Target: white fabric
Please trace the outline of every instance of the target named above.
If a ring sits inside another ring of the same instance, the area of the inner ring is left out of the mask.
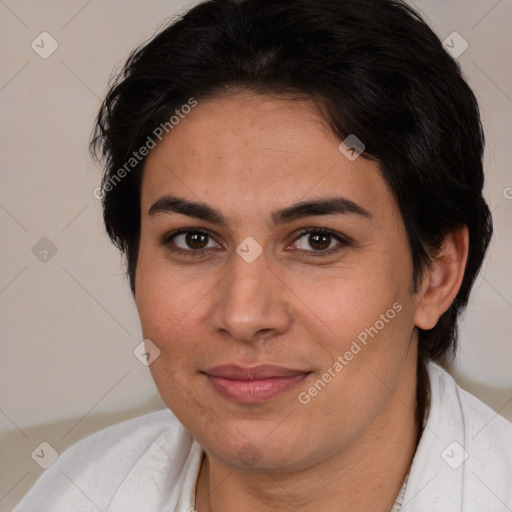
[[[201,447],[183,427],[168,409],[130,420],[95,433],[66,450],[45,472],[13,512],[151,512],[193,512],[196,481],[204,452]],[[431,403],[427,422],[411,466],[400,511],[407,512],[512,512],[512,425],[476,398],[458,387],[450,375],[437,365],[430,362],[427,367],[431,386]],[[464,463],[456,467],[461,460],[463,447],[469,455]]]

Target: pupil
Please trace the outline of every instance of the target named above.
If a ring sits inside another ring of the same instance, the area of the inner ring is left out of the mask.
[[[192,248],[198,249],[203,248],[201,245],[201,242],[204,242],[206,238],[206,235],[202,233],[198,232],[190,232],[186,234],[186,243]],[[200,246],[195,245],[199,243]]]
[[[310,243],[313,248],[319,250],[327,248],[329,245],[329,239],[330,235],[324,234],[314,234],[310,235]],[[322,238],[324,240],[323,243],[318,241],[319,238]],[[317,246],[320,245],[320,247]]]

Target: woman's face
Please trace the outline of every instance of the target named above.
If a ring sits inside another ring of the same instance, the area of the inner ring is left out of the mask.
[[[394,407],[404,407],[396,397],[414,396],[417,336],[413,331],[417,300],[411,293],[412,262],[407,237],[398,207],[376,164],[350,153],[348,159],[312,103],[246,93],[200,101],[147,157],[141,191],[141,236],[136,278],[136,302],[144,334],[161,352],[149,368],[164,402],[211,456],[231,467],[282,471],[309,467],[345,449]],[[338,198],[337,209],[314,207],[293,208],[298,204]],[[282,368],[252,373],[242,369],[272,364]],[[217,368],[222,365],[242,366],[241,373]],[[188,202],[201,203],[203,209],[185,208]],[[187,232],[172,236],[179,229]]]

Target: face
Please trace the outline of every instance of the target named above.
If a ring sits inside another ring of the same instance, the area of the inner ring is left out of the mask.
[[[405,228],[397,205],[376,164],[360,157],[349,161],[312,102],[241,93],[200,102],[149,154],[144,171],[141,195],[141,239],[136,275],[136,302],[144,334],[161,352],[149,368],[164,402],[211,456],[231,467],[282,470],[303,469],[346,449],[381,416],[393,399],[391,391],[415,382],[414,319],[416,299],[410,295],[412,264]],[[235,364],[240,371],[217,367]],[[299,202],[312,204],[297,209]]]

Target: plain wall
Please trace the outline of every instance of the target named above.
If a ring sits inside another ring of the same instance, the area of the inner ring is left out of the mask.
[[[122,64],[132,49],[154,33],[165,20],[182,10],[186,3],[177,0],[125,1],[48,1],[8,0],[0,3],[0,29],[2,64],[0,69],[1,153],[0,223],[2,230],[0,281],[2,355],[0,362],[0,426],[2,433],[0,476],[0,512],[12,509],[43,471],[29,455],[44,440],[60,452],[83,437],[117,422],[164,407],[146,367],[131,352],[142,340],[140,326],[120,257],[103,232],[100,203],[92,193],[100,182],[100,170],[90,159],[87,146],[93,122],[112,70]],[[456,30],[470,45],[458,60],[480,103],[487,140],[485,163],[487,178],[485,194],[495,219],[495,236],[481,275],[477,280],[470,305],[462,323],[459,355],[453,372],[459,382],[501,414],[512,420],[512,346],[510,339],[512,308],[512,174],[509,167],[512,160],[512,78],[511,65],[512,33],[508,25],[512,16],[512,2],[505,0],[427,0],[411,4],[421,10],[442,40]],[[40,57],[30,45],[45,30],[58,42],[58,48],[47,60]],[[48,250],[47,261],[40,261],[44,250]]]

